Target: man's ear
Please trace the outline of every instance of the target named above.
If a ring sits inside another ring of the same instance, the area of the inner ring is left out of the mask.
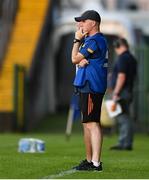
[[[92,27],[96,26],[96,21],[92,21]]]

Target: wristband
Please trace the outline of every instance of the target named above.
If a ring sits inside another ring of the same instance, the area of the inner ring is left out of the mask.
[[[75,38],[73,41],[73,43],[81,42],[81,40]]]

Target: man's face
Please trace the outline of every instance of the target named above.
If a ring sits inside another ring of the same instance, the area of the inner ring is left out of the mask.
[[[124,50],[120,47],[122,46],[115,48],[115,51],[117,55],[120,55],[123,51]]]
[[[119,55],[119,48],[116,48],[114,49],[117,55]]]
[[[89,33],[92,29],[94,25],[94,21],[90,20],[83,20],[85,21],[80,21],[79,23],[79,27],[82,29],[83,33],[88,32]]]

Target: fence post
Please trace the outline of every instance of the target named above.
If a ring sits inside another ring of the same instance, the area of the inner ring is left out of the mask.
[[[15,130],[23,132],[26,131],[26,126],[25,111],[26,107],[25,106],[26,103],[25,102],[26,97],[25,88],[25,84],[26,70],[24,66],[16,64],[14,67],[14,114]]]

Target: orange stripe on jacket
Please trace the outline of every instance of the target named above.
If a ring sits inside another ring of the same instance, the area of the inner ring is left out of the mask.
[[[90,94],[88,96],[88,115],[92,112],[93,108],[94,105]]]

